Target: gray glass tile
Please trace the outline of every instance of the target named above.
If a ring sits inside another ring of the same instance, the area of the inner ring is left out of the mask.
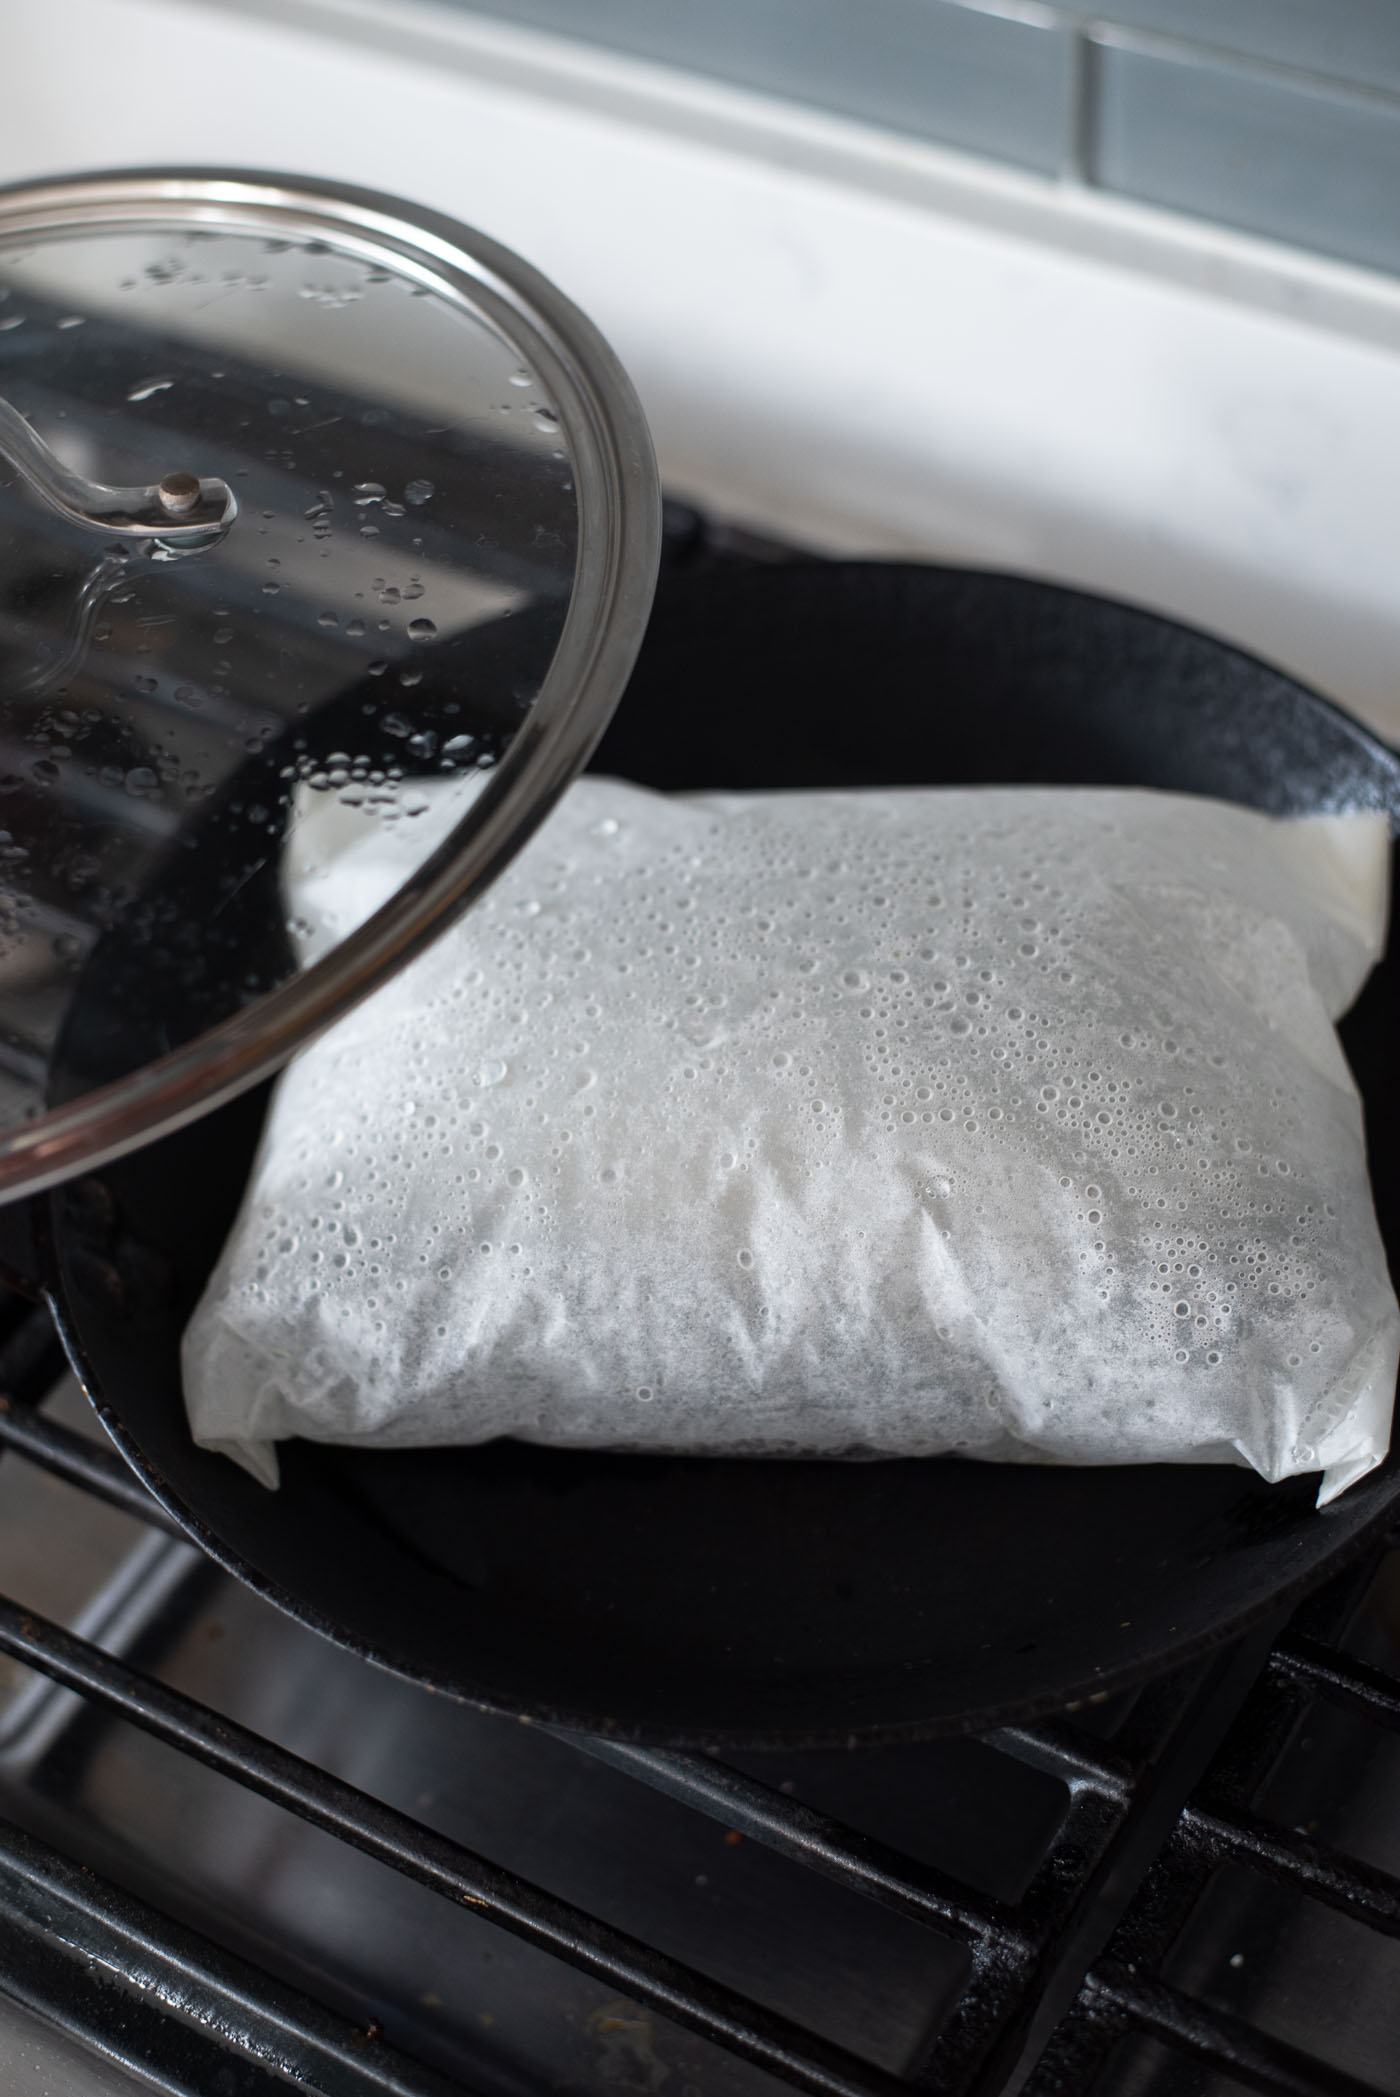
[[[1060,172],[1066,158],[1074,75],[1073,36],[1050,20],[1014,19],[945,0],[689,0],[475,0],[467,10],[587,41],[1047,172]]]
[[[1400,106],[1342,92],[1295,85],[1218,62],[1180,60],[1106,44],[1099,49],[1100,80],[1093,175],[1106,187],[1163,206],[1223,221],[1247,230],[1391,272],[1400,271]]]
[[[1400,91],[1400,7],[1395,0],[1107,0],[1092,11],[1101,19],[1177,37],[1367,85]]]

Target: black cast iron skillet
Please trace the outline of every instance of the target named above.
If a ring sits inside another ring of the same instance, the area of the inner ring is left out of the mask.
[[[920,1737],[993,1724],[1134,1682],[1230,1635],[1320,1578],[1395,1513],[1400,1491],[1394,1458],[1321,1515],[1312,1479],[1270,1486],[1228,1467],[1032,1468],[943,1460],[862,1463],[665,1460],[536,1449],[509,1441],[462,1451],[356,1452],[286,1443],[277,1495],[190,1443],[181,1406],[178,1338],[238,1205],[266,1101],[251,1095],[209,1120],[37,1205],[43,1279],[72,1358],[104,1422],[153,1492],[224,1565],[316,1629],[389,1668],[496,1707],[649,1740],[792,1745]],[[678,578],[663,587],[639,665],[595,767],[664,788],[1064,782],[1147,786],[1220,796],[1275,811],[1400,806],[1398,759],[1331,706],[1245,654],[1140,611],[1017,578],[914,566],[801,564]],[[1387,1245],[1400,1250],[1400,1138],[1392,1074],[1400,968],[1393,954],[1377,972],[1343,1031],[1367,1104],[1373,1178]],[[122,981],[128,1016],[143,978],[131,947],[94,977],[91,1011]],[[270,885],[240,935],[276,962],[277,914]]]

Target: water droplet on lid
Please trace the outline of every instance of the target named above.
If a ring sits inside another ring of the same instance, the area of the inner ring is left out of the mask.
[[[433,483],[425,479],[416,479],[409,482],[404,488],[404,498],[407,503],[415,507],[424,505],[433,498],[436,491]]]
[[[173,386],[176,382],[172,377],[162,376],[140,381],[129,389],[126,395],[127,401],[133,403],[141,402]]]
[[[437,628],[434,621],[424,616],[410,621],[407,628],[409,638],[418,642],[429,642],[437,637]]]
[[[364,507],[382,502],[387,490],[382,484],[367,481],[355,485],[354,499],[357,506]]]
[[[508,1066],[504,1061],[494,1060],[483,1063],[476,1073],[474,1081],[479,1087],[492,1087],[504,1081],[508,1073]]]

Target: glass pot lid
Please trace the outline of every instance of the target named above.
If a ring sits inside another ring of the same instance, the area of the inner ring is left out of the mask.
[[[659,549],[659,494],[647,427],[627,377],[589,322],[528,265],[473,230],[377,194],[275,174],[159,171],[89,176],[0,192],[0,1199],[54,1184],[189,1121],[262,1078],[401,966],[499,874],[586,760],[621,694],[646,626]],[[403,878],[390,899],[328,951],[312,954],[289,919],[283,872],[318,837],[392,827]]]

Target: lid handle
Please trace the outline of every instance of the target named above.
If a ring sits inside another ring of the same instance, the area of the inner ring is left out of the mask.
[[[168,559],[201,551],[223,539],[238,514],[237,500],[225,480],[182,472],[167,473],[161,481],[143,486],[112,486],[89,480],[65,464],[9,402],[0,397],[0,454],[50,507],[70,521],[131,545],[142,545],[156,558]]]

